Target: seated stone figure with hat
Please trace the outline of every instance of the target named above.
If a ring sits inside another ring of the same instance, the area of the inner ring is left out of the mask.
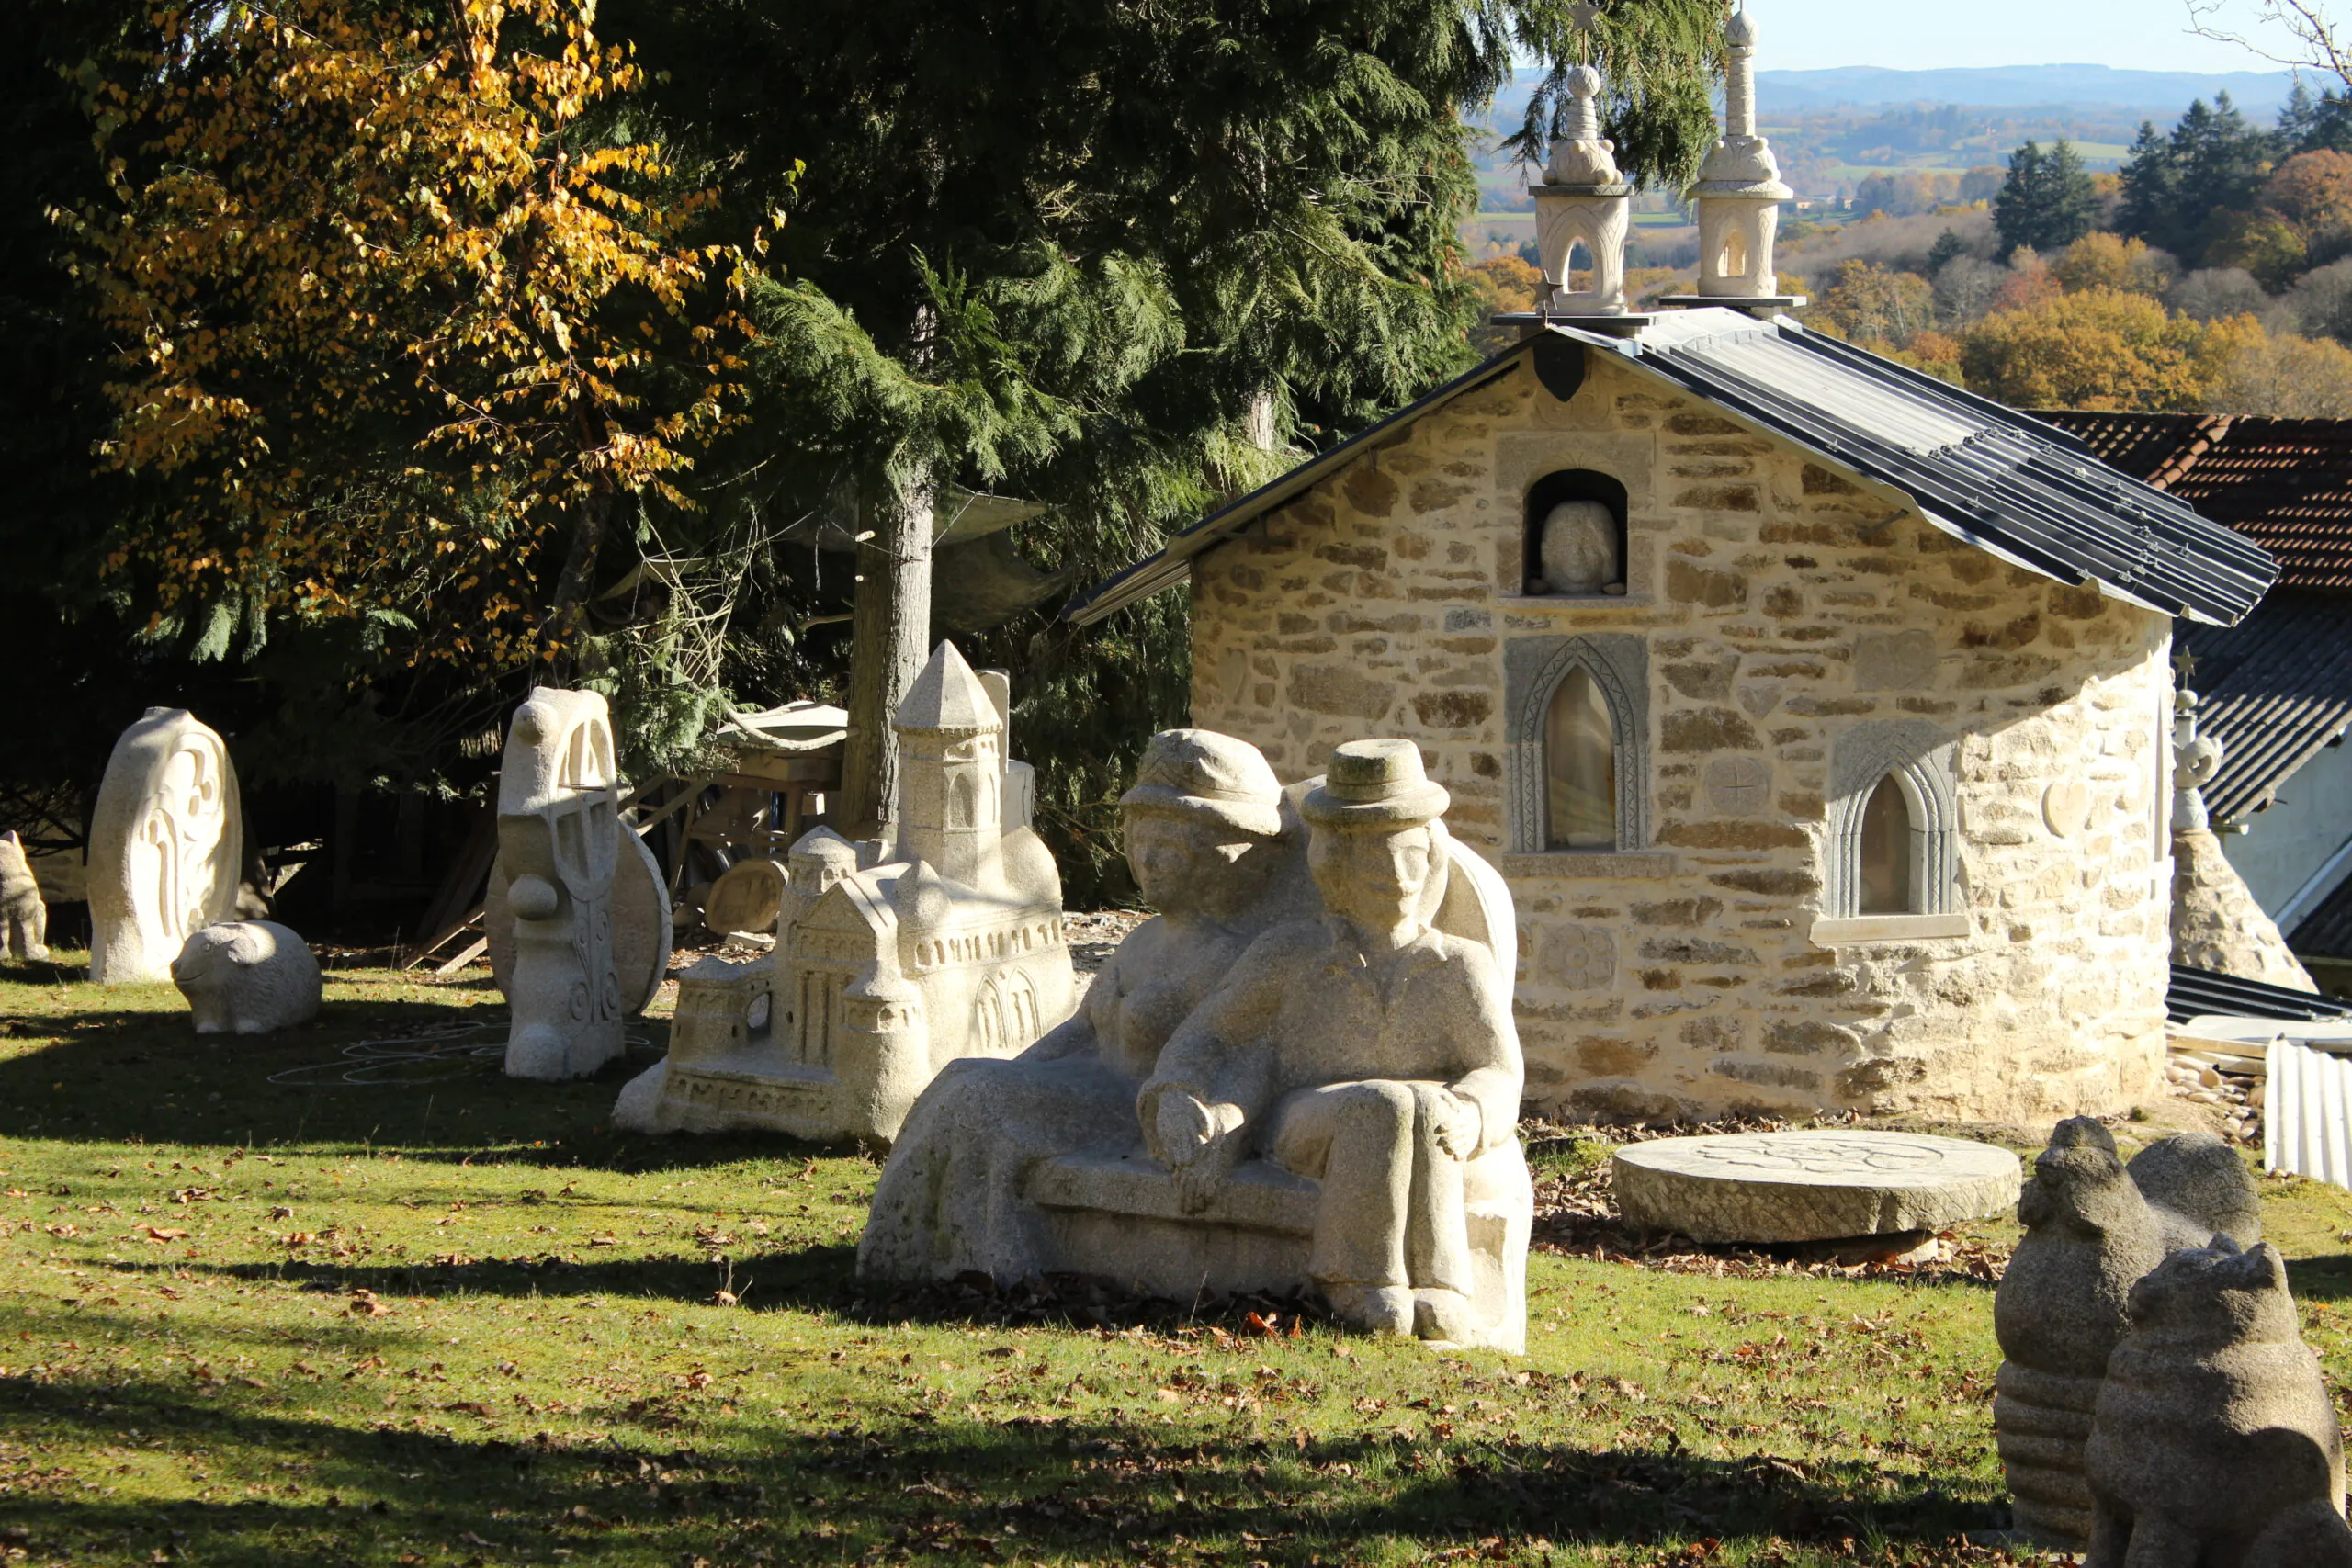
[[[1309,864],[1325,913],[1269,930],[1169,1043],[1138,1100],[1138,1117],[1152,1155],[1174,1174],[1178,1206],[1188,1214],[1209,1214],[1258,1168],[1315,1187],[1305,1274],[1341,1316],[1369,1330],[1515,1348],[1523,1341],[1523,1264],[1530,1206],[1526,1169],[1515,1134],[1523,1068],[1510,1006],[1510,897],[1490,867],[1451,840],[1441,819],[1450,796],[1425,775],[1419,750],[1408,740],[1364,740],[1338,747],[1326,779],[1306,792],[1300,809],[1311,829]],[[1477,906],[1475,940],[1439,929],[1450,889]]]
[[[906,1119],[880,1179],[859,1249],[858,1271],[868,1278],[930,1280],[981,1272],[1001,1284],[1088,1263],[1057,1256],[1048,1226],[1023,1190],[1032,1168],[1051,1156],[1118,1157],[1141,1149],[1135,1099],[1166,1042],[1269,925],[1313,906],[1303,858],[1304,833],[1263,756],[1248,743],[1206,730],[1179,729],[1155,734],[1121,806],[1127,859],[1144,900],[1159,912],[1120,944],[1072,1017],[1014,1059],[964,1058],[949,1064],[925,1089]]]

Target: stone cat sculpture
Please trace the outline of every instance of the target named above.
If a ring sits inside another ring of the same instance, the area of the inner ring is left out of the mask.
[[[45,943],[46,911],[38,884],[25,856],[18,835],[12,830],[0,834],[0,936],[5,936],[6,952],[20,961],[43,960],[50,954]]]
[[[2087,1474],[2096,1514],[2085,1568],[2352,1568],[2352,1530],[2342,1517],[2345,1481],[2340,1427],[2316,1357],[2302,1342],[2280,1255],[2266,1244],[2243,1253],[2223,1235],[2211,1247],[2176,1251],[2130,1290],[2131,1331],[2109,1359],[2086,1449]]]
[[[316,960],[300,937],[286,926],[266,921],[218,922],[191,935],[172,965],[172,978],[190,1004],[196,1033],[264,1033],[312,1020],[320,1010],[322,981]]]
[[[2128,1297],[2132,1285],[2177,1247],[2199,1246],[2219,1231],[2249,1247],[2260,1239],[2258,1202],[2246,1168],[2229,1146],[2208,1134],[2180,1134],[2152,1144],[2126,1168],[2107,1128],[2088,1117],[2059,1122],[2019,1200],[2018,1216],[2027,1230],[1996,1294],[1994,1326],[2005,1358],[1997,1376],[1994,1412],[1996,1437],[2020,1532],[2042,1546],[2079,1551],[2092,1520],[2081,1455],[2109,1355],[2129,1328]]]

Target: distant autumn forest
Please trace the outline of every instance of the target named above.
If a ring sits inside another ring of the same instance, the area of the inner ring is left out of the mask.
[[[1804,203],[1785,221],[1780,259],[1784,288],[1810,296],[1805,322],[2014,406],[2228,412],[2290,417],[2352,417],[2352,103],[2300,90],[2272,121],[2244,113],[2224,96],[2196,103],[2169,127],[2143,120],[2127,143],[2025,141],[1996,166],[1845,170],[1838,196]],[[1642,298],[1670,293],[1692,281],[1696,249],[1674,200],[1652,197],[1629,282]],[[1492,228],[1470,238],[1489,252],[1475,273],[1496,311],[1528,308],[1538,282],[1532,248]],[[1959,109],[1920,110],[1872,118],[1868,134],[1939,132],[1962,144],[1994,122]],[[1782,162],[1799,190],[1816,189],[1838,170],[1824,168],[1815,141]],[[1912,155],[1908,144],[1877,149],[1883,155]]]

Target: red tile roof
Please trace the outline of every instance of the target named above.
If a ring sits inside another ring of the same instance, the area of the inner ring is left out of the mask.
[[[2352,591],[2352,421],[2215,415],[2061,411],[2035,415],[2073,435],[2106,463],[2187,502],[2200,513],[2264,546],[2280,563],[2279,586]]]

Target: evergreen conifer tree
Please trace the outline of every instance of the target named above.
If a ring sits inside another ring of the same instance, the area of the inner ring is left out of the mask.
[[[2201,99],[2195,101],[2171,134],[2173,162],[2178,172],[2172,250],[2192,264],[2199,261],[2218,222],[2250,209],[2278,150],[2271,134],[2249,124],[2224,91],[2210,108]]]
[[[2143,121],[2120,174],[2121,197],[2118,226],[2121,233],[2164,250],[2176,250],[2179,220],[2179,167],[2171,141],[2159,132],[2152,121]]]
[[[2059,250],[2091,231],[2097,213],[2096,189],[2077,153],[2063,138],[2046,153],[2031,140],[2012,154],[2007,177],[1993,206],[2004,260],[2022,246],[2040,251]]]
[[[1945,228],[1931,245],[1927,257],[1928,273],[1932,277],[1951,261],[1967,253],[1968,247],[1953,229]]]
[[[1329,445],[1465,364],[1472,299],[1454,228],[1475,197],[1463,109],[1480,107],[1510,73],[1514,39],[1568,49],[1556,0],[1390,0],[1293,7],[1190,0],[1141,8],[1112,0],[1014,0],[981,8],[866,0],[610,0],[603,25],[636,43],[669,134],[724,162],[738,209],[785,212],[751,310],[763,331],[752,422],[735,459],[747,502],[785,516],[859,508],[852,730],[887,743],[887,716],[926,638],[922,570],[933,498],[953,484],[1023,496],[1050,508],[1023,536],[1082,581],[1114,568],[1286,461],[1279,450]],[[1030,756],[1051,713],[1086,708],[1101,798],[1148,725],[1180,714],[1185,678],[1182,606],[1139,609],[1135,627],[1090,634],[1090,658],[1060,666],[1057,635],[991,646],[988,655],[1013,667]],[[1630,172],[1680,175],[1702,149],[1722,14],[1714,0],[1619,0],[1599,28],[1621,100],[1612,122]],[[866,751],[843,789],[853,823],[887,808],[888,760]],[[1682,39],[1681,52],[1636,49]]]

